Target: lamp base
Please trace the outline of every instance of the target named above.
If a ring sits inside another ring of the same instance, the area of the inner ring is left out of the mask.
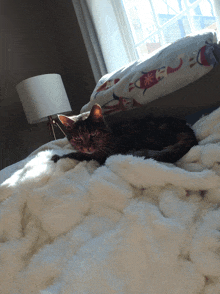
[[[52,119],[52,116],[48,116],[48,121],[47,125],[49,129],[50,134],[53,134],[54,140],[57,140],[55,135],[54,126],[60,127],[58,128],[61,130],[65,137],[66,137],[66,135],[62,129],[56,121]]]

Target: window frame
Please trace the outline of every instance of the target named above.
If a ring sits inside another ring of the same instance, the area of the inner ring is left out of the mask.
[[[132,32],[130,26],[128,18],[126,14],[126,13],[123,2],[122,0],[111,0],[111,2],[117,21],[119,25],[119,28],[125,49],[130,62],[132,62],[134,60],[139,58],[139,56],[136,48],[135,43]],[[127,29],[122,29],[125,27]],[[116,3],[117,1],[117,5]]]

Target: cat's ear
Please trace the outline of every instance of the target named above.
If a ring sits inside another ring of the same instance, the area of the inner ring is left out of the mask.
[[[71,129],[75,123],[76,121],[74,118],[74,116],[70,117],[63,115],[58,115],[58,117],[60,121],[67,129]]]
[[[89,119],[90,119],[97,122],[103,121],[103,118],[101,106],[99,104],[95,104],[92,108],[90,112]]]

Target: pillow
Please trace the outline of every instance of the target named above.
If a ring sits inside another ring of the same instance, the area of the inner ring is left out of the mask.
[[[101,106],[105,117],[115,114],[120,113],[120,117],[129,110],[137,109],[135,113],[139,116],[141,112],[146,114],[146,110],[154,102],[153,108],[159,106],[158,101],[165,97],[171,93],[176,93],[172,100],[173,105],[178,104],[178,95],[177,90],[182,88],[196,81],[211,71],[214,67],[218,67],[220,56],[220,45],[217,44],[217,34],[214,30],[204,31],[204,30],[196,35],[192,34],[160,49],[146,60],[138,60],[115,72],[106,75],[101,78],[97,84],[90,98],[90,102],[82,107],[81,113],[91,110],[92,106],[97,102]],[[155,109],[151,109],[155,114]],[[197,104],[194,100],[193,105]],[[198,98],[198,106],[199,104],[199,96]]]

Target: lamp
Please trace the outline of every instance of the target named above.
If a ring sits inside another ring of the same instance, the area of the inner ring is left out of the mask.
[[[48,124],[50,128],[53,132],[54,139],[56,139],[53,126],[57,125],[66,137],[66,135],[56,121],[52,119],[52,115],[56,115],[58,113],[66,113],[72,111],[61,77],[59,74],[45,74],[29,78],[19,83],[16,87],[17,91],[23,107],[28,123],[32,124],[42,122],[48,120]]]

